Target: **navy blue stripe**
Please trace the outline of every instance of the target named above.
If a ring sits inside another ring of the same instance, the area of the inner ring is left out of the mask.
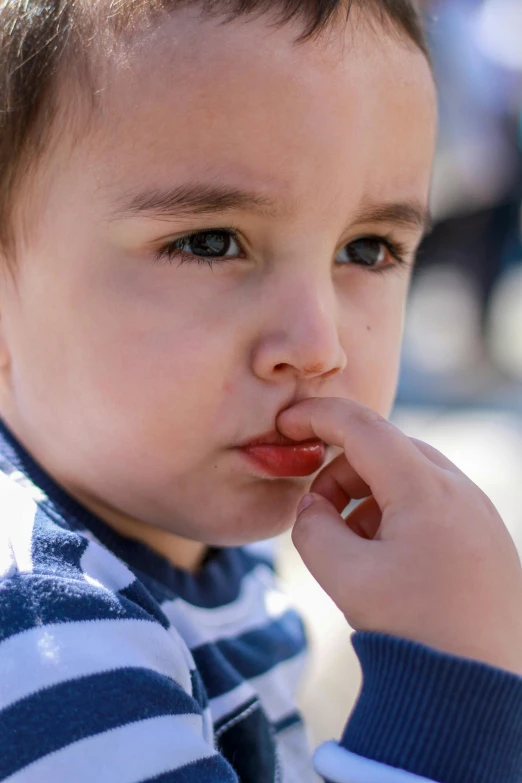
[[[171,625],[168,619],[160,608],[156,600],[150,594],[150,593],[140,581],[136,580],[130,585],[119,591],[119,595],[124,598],[141,607],[148,615],[159,623],[167,630]]]
[[[192,650],[197,669],[201,672],[210,699],[225,693],[242,682],[243,678],[249,679],[264,674],[278,664],[299,654],[307,647],[301,617],[291,609],[277,620],[268,623],[261,628],[249,631],[235,638],[220,640],[214,643],[201,646]]]
[[[224,656],[223,654],[215,644],[210,644],[192,651],[197,669],[200,673],[206,689],[209,700],[230,691],[244,682],[243,678]]]
[[[273,783],[276,779],[278,768],[274,739],[273,729],[259,703],[256,709],[247,710],[235,721],[231,721],[222,728],[217,739],[217,745],[223,756],[227,758],[236,771],[240,780],[250,783]]]
[[[77,578],[82,576],[83,572],[80,563],[81,558],[89,544],[88,540],[82,537],[75,532],[66,530],[57,526],[55,522],[50,519],[48,514],[40,508],[37,508],[35,516],[32,541],[32,556],[34,573],[58,574],[63,577]]]
[[[136,668],[126,668],[69,681],[41,691],[14,704],[2,712],[0,727],[2,752],[0,756],[0,780],[43,756],[84,738],[130,723],[163,715],[200,714],[197,704],[173,681],[152,671]]]
[[[136,573],[154,597],[160,604],[164,601],[180,597],[192,605],[209,609],[221,607],[236,601],[239,597],[244,577],[261,564],[266,565],[265,560],[253,556],[245,550],[235,548],[216,550],[212,552],[209,560],[196,575],[182,570],[174,569],[170,563],[152,551],[143,547],[137,558],[137,551],[130,553],[118,554],[134,565]]]
[[[238,778],[233,770],[223,757],[216,755],[190,764],[182,767],[174,771],[167,772],[140,782],[141,783],[202,783],[202,781],[208,781],[212,783],[238,783]]]
[[[293,712],[277,722],[273,723],[273,727],[276,734],[278,734],[288,729],[297,725],[302,725],[303,723],[301,715],[297,712]]]
[[[194,669],[190,671],[192,691],[192,695],[201,707],[202,711],[208,706],[208,696],[200,674],[197,670]]]
[[[0,641],[20,632],[45,625],[73,621],[117,619],[143,619],[152,621],[150,616],[141,608],[126,598],[107,590],[103,590],[84,581],[42,576],[22,574],[0,583]]]

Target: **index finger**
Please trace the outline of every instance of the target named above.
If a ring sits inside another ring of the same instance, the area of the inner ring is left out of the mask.
[[[298,441],[315,438],[342,448],[351,467],[369,487],[380,507],[418,494],[419,487],[423,485],[422,476],[429,463],[408,437],[392,424],[368,407],[344,398],[313,398],[298,403],[280,414],[276,424],[284,435]]]

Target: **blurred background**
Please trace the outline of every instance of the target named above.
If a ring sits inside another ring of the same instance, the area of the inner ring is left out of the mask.
[[[522,0],[425,0],[423,4],[439,90],[440,138],[433,187],[434,230],[421,248],[413,281],[406,327],[402,372],[394,420],[408,434],[434,444],[471,477],[494,500],[522,553]],[[306,619],[312,643],[312,656],[300,703],[309,723],[314,744],[340,735],[360,683],[359,669],[349,641],[350,631],[337,609],[306,572],[287,537],[280,541],[281,572]]]

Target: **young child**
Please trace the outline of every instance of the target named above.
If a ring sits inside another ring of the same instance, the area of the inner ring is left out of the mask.
[[[294,540],[306,563],[356,629],[354,644],[363,666],[364,687],[341,742],[327,743],[315,755],[316,772],[336,783],[405,783],[429,779],[443,783],[519,783],[522,778],[522,581],[519,559],[498,515],[481,492],[438,452],[408,438],[386,422],[396,380],[403,311],[415,251],[425,229],[436,120],[434,88],[419,19],[410,0],[282,0],[167,3],[160,0],[6,0],[1,8],[1,164],[0,383],[1,441],[0,634],[0,779],[16,783],[302,783],[316,779],[293,694],[302,669],[305,643],[301,621],[276,589],[270,563],[248,543],[274,536],[295,524]],[[364,499],[345,524],[339,514],[352,498]]]

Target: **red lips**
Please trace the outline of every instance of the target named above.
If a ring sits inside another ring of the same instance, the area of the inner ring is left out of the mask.
[[[321,468],[324,463],[327,447],[322,441],[314,440],[298,443],[288,439],[276,432],[269,432],[250,441],[241,447],[241,452],[263,472],[273,477],[284,478],[311,476]]]

